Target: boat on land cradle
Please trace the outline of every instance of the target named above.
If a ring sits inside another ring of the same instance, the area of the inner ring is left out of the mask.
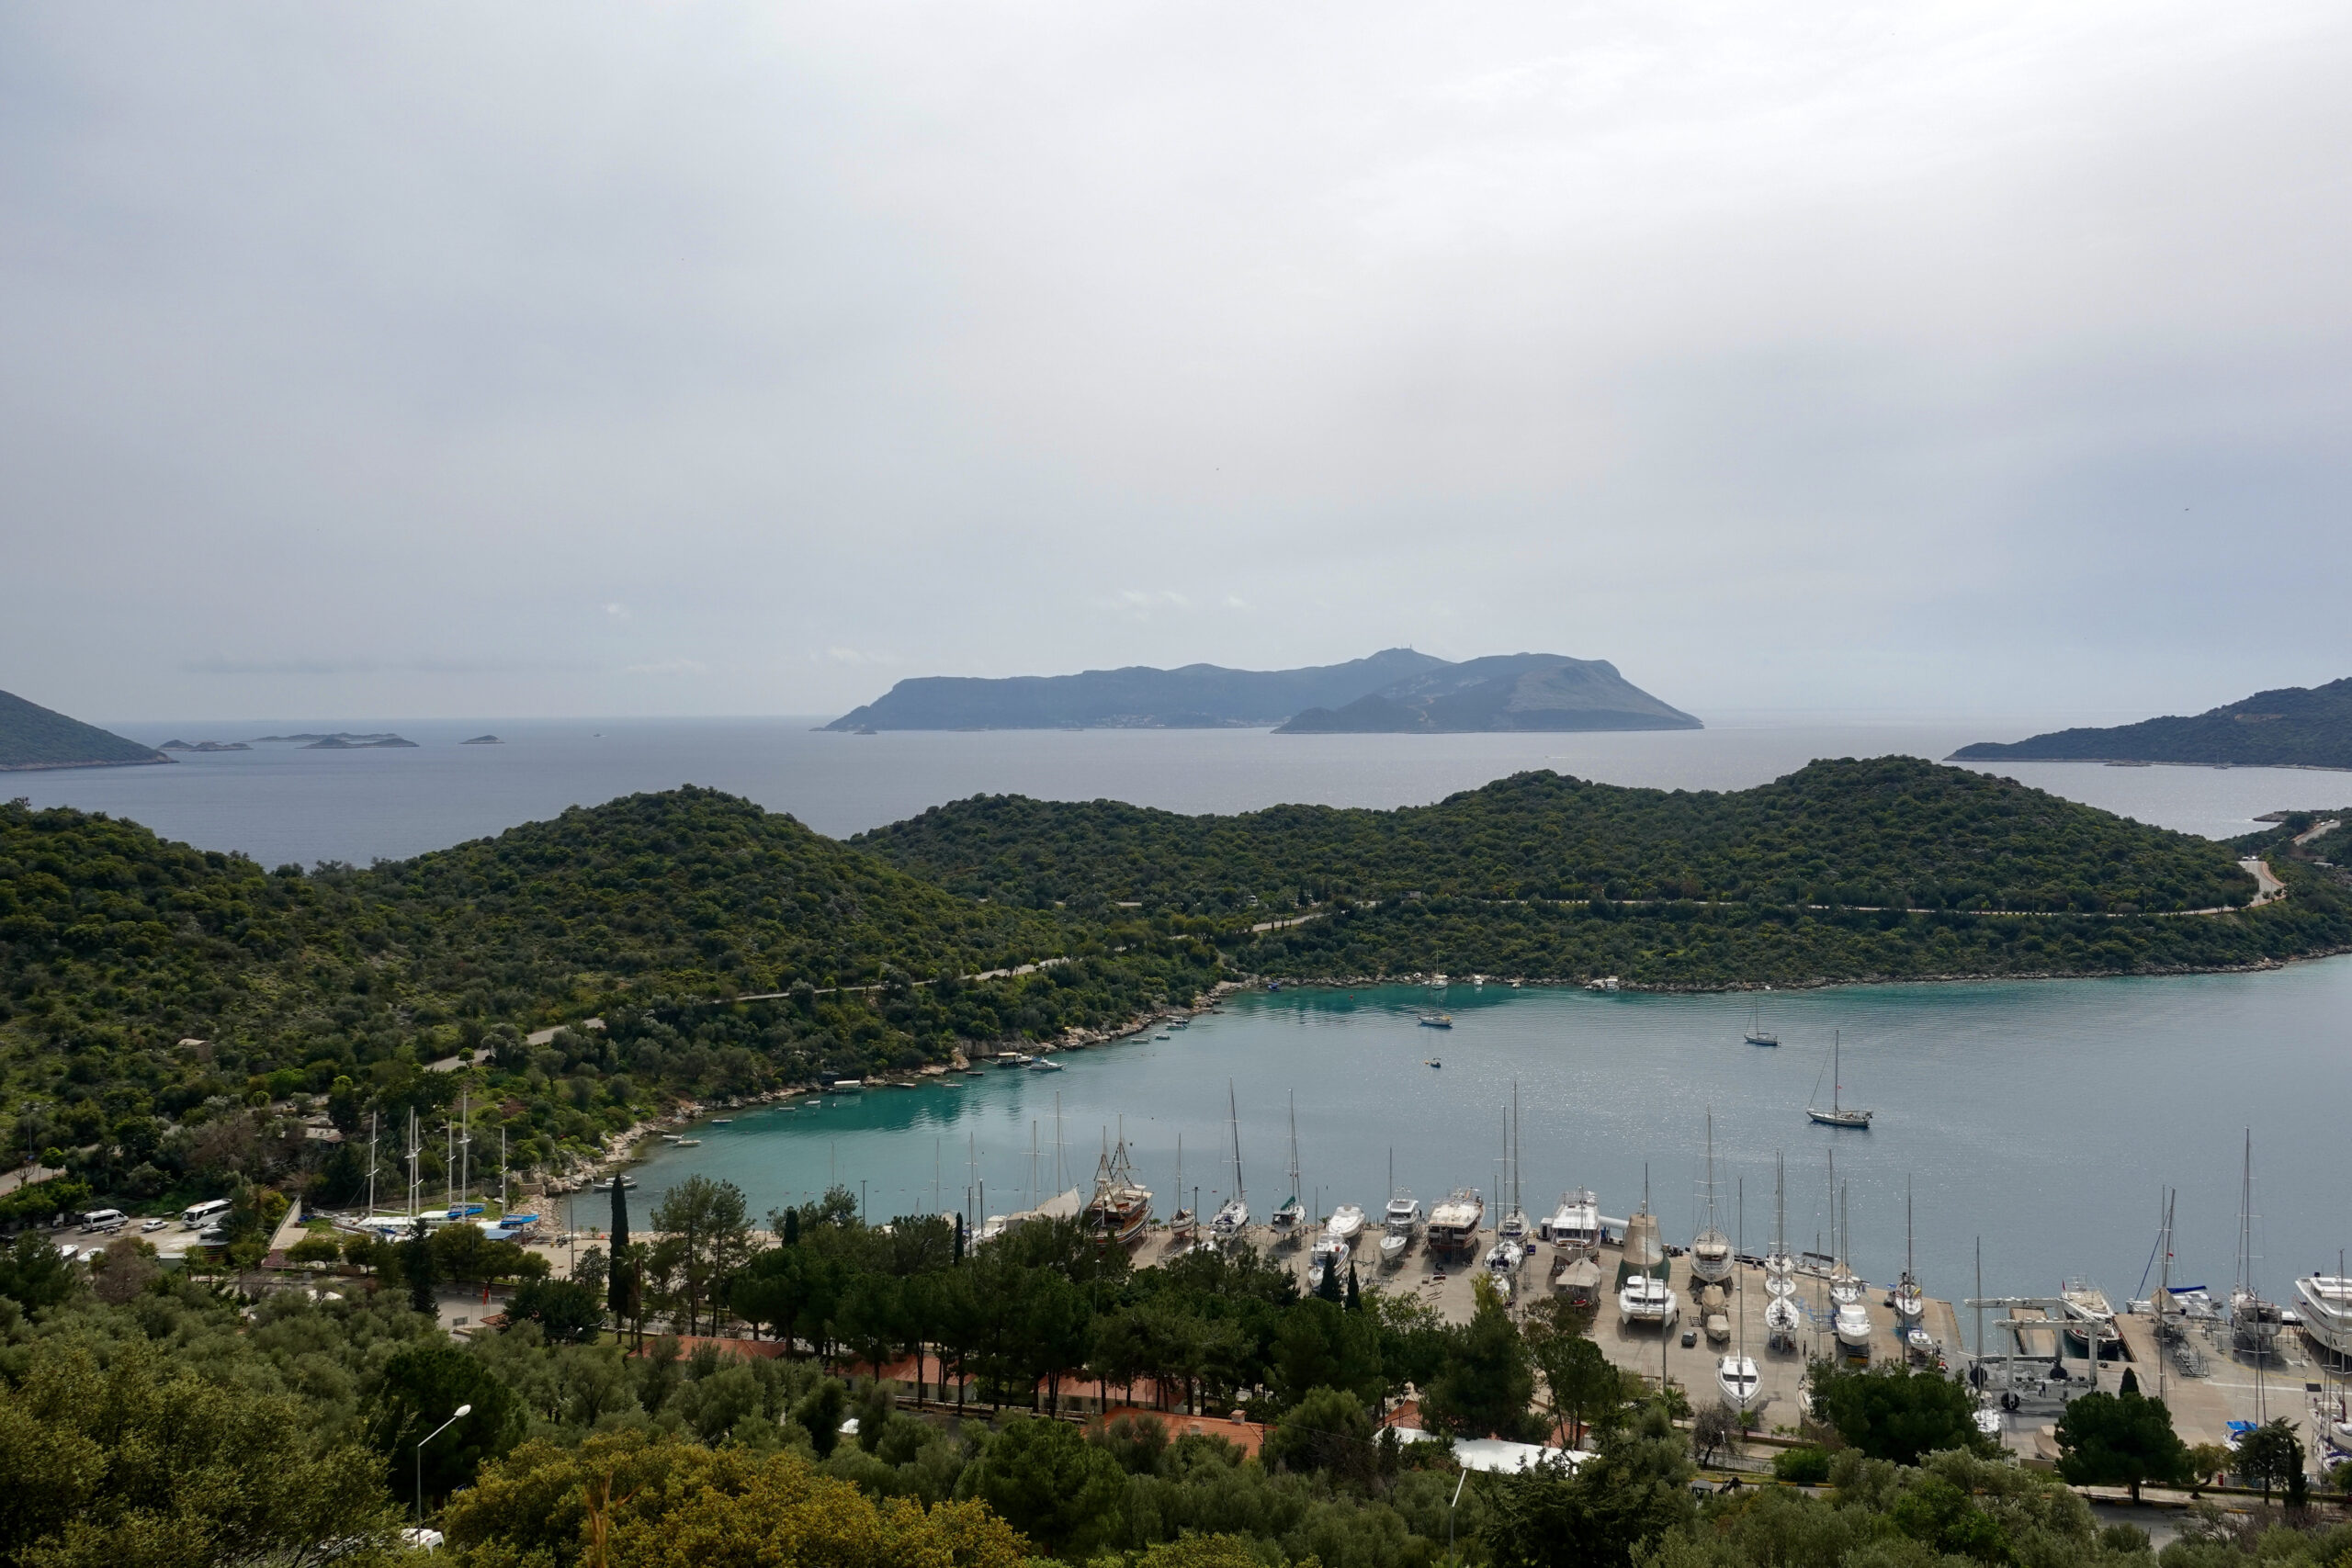
[[[1295,1093],[1291,1097],[1289,1165],[1290,1194],[1269,1217],[1273,1244],[1278,1247],[1296,1245],[1304,1236],[1306,1222],[1306,1209],[1298,1191],[1300,1178],[1296,1135]]]
[[[1564,1193],[1556,1210],[1538,1226],[1538,1235],[1555,1247],[1571,1251],[1597,1250],[1600,1242],[1600,1221],[1597,1194],[1590,1190],[1577,1190]]]
[[[1716,1375],[1719,1391],[1726,1402],[1736,1409],[1745,1409],[1753,1402],[1760,1388],[1760,1377],[1757,1364],[1751,1357],[1741,1353],[1722,1355],[1717,1360]]]
[[[1485,1211],[1482,1196],[1476,1188],[1460,1187],[1431,1208],[1424,1235],[1430,1250],[1440,1261],[1466,1260],[1476,1250]]]
[[[2229,1302],[2232,1345],[2237,1353],[2263,1362],[2272,1355],[2284,1317],[2280,1308],[2261,1296],[2256,1283],[2256,1224],[2252,1209],[2251,1134],[2246,1133],[2235,1280]]]
[[[1334,1278],[1346,1267],[1351,1249],[1347,1242],[1327,1235],[1316,1241],[1310,1252],[1307,1274],[1307,1283],[1309,1293],[1320,1292],[1327,1276]]]
[[[2296,1280],[2296,1302],[2305,1335],[2313,1343],[2337,1358],[2352,1358],[2352,1279],[2342,1273],[2340,1264],[2338,1274],[2313,1274]]]
[[[1363,1210],[1358,1205],[1344,1203],[1337,1206],[1325,1224],[1324,1230],[1326,1235],[1352,1245],[1363,1228],[1366,1217]]]
[[[1619,1288],[1618,1303],[1622,1322],[1628,1326],[1657,1326],[1669,1333],[1679,1315],[1679,1297],[1663,1278],[1646,1274],[1636,1274],[1628,1278]]]
[[[1232,1138],[1233,1174],[1233,1195],[1223,1203],[1210,1223],[1210,1236],[1213,1243],[1223,1247],[1242,1238],[1250,1219],[1244,1190],[1238,1128],[1238,1105],[1231,1078],[1228,1082],[1229,1123]]]
[[[1704,1193],[1704,1223],[1691,1242],[1690,1269],[1693,1279],[1713,1286],[1730,1277],[1733,1266],[1732,1240],[1720,1228],[1717,1211],[1712,1135],[1712,1108],[1706,1111],[1706,1175]]]
[[[1808,1106],[1808,1116],[1814,1122],[1835,1127],[1867,1131],[1875,1113],[1870,1110],[1843,1107],[1842,1100],[1841,1066],[1840,1061],[1841,1032],[1833,1032],[1833,1052],[1830,1065],[1833,1086],[1832,1106],[1826,1111],[1816,1106]]]
[[[1116,1145],[1106,1147],[1099,1161],[1094,1194],[1084,1211],[1087,1228],[1100,1245],[1131,1246],[1142,1237],[1150,1224],[1152,1192],[1141,1185],[1134,1172],[1122,1131]]]

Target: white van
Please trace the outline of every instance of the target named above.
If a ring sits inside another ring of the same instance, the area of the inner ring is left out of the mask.
[[[195,1204],[183,1211],[180,1216],[182,1224],[191,1229],[199,1229],[226,1215],[232,1206],[230,1200],[220,1199]]]
[[[121,1224],[129,1218],[121,1210],[109,1208],[85,1213],[83,1216],[82,1231],[85,1234],[96,1233]]]

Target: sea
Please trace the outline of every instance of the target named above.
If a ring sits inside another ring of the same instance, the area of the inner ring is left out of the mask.
[[[1294,1106],[1302,1194],[1321,1213],[1345,1201],[1376,1213],[1394,1181],[1430,1201],[1464,1184],[1541,1216],[1568,1187],[1591,1187],[1616,1217],[1647,1197],[1672,1237],[1699,1224],[1711,1114],[1719,1217],[1758,1250],[1781,1227],[1794,1247],[1827,1240],[1833,1150],[1860,1269],[1891,1280],[1910,1250],[1933,1294],[1969,1295],[1980,1243],[1988,1290],[2031,1294],[2087,1276],[2120,1301],[2145,1292],[2162,1190],[2179,1190],[2175,1283],[2231,1283],[2250,1142],[2256,1278],[2274,1297],[2352,1242],[2352,958],[2250,975],[1834,987],[1761,998],[1778,1049],[1745,1045],[1749,999],[1516,989],[1500,985],[1243,994],[1183,1031],[1067,1056],[1060,1074],[1008,1072],[745,1111],[640,1168],[639,1213],[683,1175],[707,1171],[741,1184],[760,1213],[840,1183],[860,1192],[873,1218],[910,1212],[1005,1213],[1092,1177],[1104,1143],[1125,1135],[1149,1185],[1174,1193],[1181,1135],[1185,1191],[1212,1210],[1229,1188],[1238,1130],[1247,1193],[1261,1213],[1285,1193]],[[305,730],[396,731],[415,749],[320,751],[277,743],[151,767],[17,773],[0,789],[139,821],[170,838],[277,864],[404,857],[630,793],[695,783],[738,794],[843,837],[978,793],[1119,799],[1185,812],[1236,812],[1290,801],[1373,807],[1423,804],[1528,768],[1669,790],[1749,788],[1822,757],[1944,756],[1967,741],[2032,734],[2049,720],[1757,714],[1713,719],[1705,730],[1599,735],[1276,736],[1263,730],[822,733],[816,719],[133,722],[107,726],[141,739],[232,740]],[[2345,805],[2352,780],[2318,771],[2007,763],[1992,770],[2142,821],[2219,839],[2251,830],[2261,812]],[[1869,1132],[1820,1129],[1803,1111],[1824,1098],[1834,1036],[1847,1100],[1877,1111]],[[1501,1161],[1514,1102],[1521,1149],[1515,1176]],[[1450,1031],[1418,1023],[1431,1010],[1453,1016]]]

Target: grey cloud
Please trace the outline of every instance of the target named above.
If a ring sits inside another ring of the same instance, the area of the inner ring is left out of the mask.
[[[473,14],[239,5],[130,14],[35,0],[0,18],[0,669],[86,712],[315,711],[325,681],[364,714],[841,711],[903,673],[1055,671],[1137,662],[1317,663],[1405,641],[1453,656],[1536,646],[1607,659],[1679,705],[2064,705],[2179,708],[2348,671],[2326,618],[2278,615],[2272,567],[2332,552],[2352,470],[2352,304],[2343,295],[2352,16],[2338,5],[1730,6],[1252,6],[572,7],[535,0]]]

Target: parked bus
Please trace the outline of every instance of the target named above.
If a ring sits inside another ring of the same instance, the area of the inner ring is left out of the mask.
[[[230,1200],[220,1199],[195,1204],[183,1211],[180,1216],[182,1224],[189,1228],[200,1228],[226,1215],[232,1206]]]

